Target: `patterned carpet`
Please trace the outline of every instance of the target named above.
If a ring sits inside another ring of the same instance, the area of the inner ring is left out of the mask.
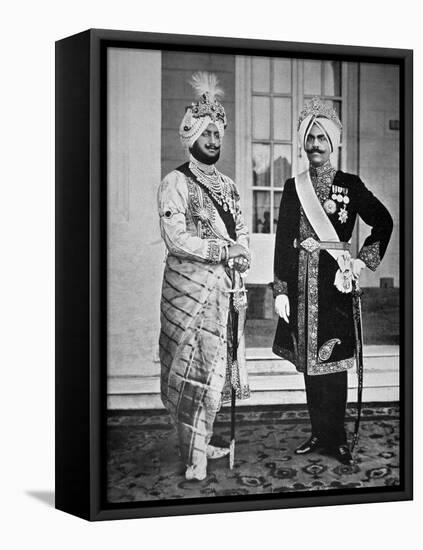
[[[133,414],[111,412],[108,421],[108,500],[112,503],[120,503],[152,500],[268,493],[295,492],[344,488],[360,488],[399,485],[399,409],[396,404],[387,406],[365,404],[363,411],[359,442],[354,453],[356,461],[355,466],[344,466],[322,452],[299,457],[293,453],[296,446],[310,435],[308,413],[303,407],[287,408],[276,407],[243,409],[237,413],[237,435],[235,467],[229,470],[227,457],[214,461],[209,461],[208,476],[203,482],[185,481],[183,466],[179,459],[175,433],[165,412],[159,411],[138,412]],[[218,416],[215,426],[215,435],[229,442],[229,413],[225,408]],[[347,415],[347,428],[350,433],[353,429],[355,409],[349,409]]]

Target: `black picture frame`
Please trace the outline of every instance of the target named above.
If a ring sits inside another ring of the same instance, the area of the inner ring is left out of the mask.
[[[56,42],[56,435],[56,508],[88,520],[101,520],[331,505],[412,500],[412,396],[412,265],[413,83],[413,50],[285,42],[92,29]],[[106,224],[107,196],[105,192],[106,162],[106,51],[109,46],[117,47],[252,55],[289,56],[299,58],[335,59],[398,64],[400,68],[400,204],[401,353],[400,360],[401,451],[400,455],[401,483],[395,487],[305,493],[253,495],[178,501],[160,501],[110,506],[105,500],[105,457],[107,272],[106,243]]]

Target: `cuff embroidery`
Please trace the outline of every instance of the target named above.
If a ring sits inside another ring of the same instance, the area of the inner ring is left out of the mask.
[[[279,280],[276,276],[272,286],[273,292],[273,297],[275,298],[279,295],[284,294],[288,295],[288,287],[287,282]]]
[[[210,240],[208,244],[207,259],[212,263],[216,264],[220,262],[221,260],[221,248],[222,250],[221,244],[216,241]]]
[[[378,241],[370,245],[366,245],[362,247],[359,253],[358,258],[362,260],[370,270],[375,271],[381,262],[379,241]]]

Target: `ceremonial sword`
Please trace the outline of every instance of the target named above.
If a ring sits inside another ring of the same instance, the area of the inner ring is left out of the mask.
[[[362,405],[363,381],[363,372],[364,368],[363,361],[363,343],[362,322],[361,301],[361,297],[363,293],[359,286],[358,281],[353,281],[352,298],[353,317],[355,337],[355,351],[357,375],[358,379],[357,396],[357,416],[356,416],[354,433],[351,445],[351,453],[353,451],[358,439]]]
[[[232,360],[231,364],[232,366],[237,363],[238,343],[238,325],[239,315],[235,308],[234,297],[236,289],[236,275],[235,270],[232,266],[231,272],[232,290],[230,297],[231,325],[232,333]],[[236,405],[236,388],[234,388],[232,381],[232,368],[231,371],[231,426],[230,430],[229,463],[229,468],[233,470],[235,454],[235,423],[236,419],[235,415]]]
[[[232,367],[230,375],[231,381],[231,422],[230,435],[229,458],[229,465],[230,469],[233,469],[235,456],[235,436],[236,418],[235,414],[236,410],[236,387],[234,387],[232,372],[232,368],[238,368],[238,351],[239,341],[238,337],[239,321],[239,302],[237,305],[235,298],[235,294],[241,291],[247,293],[244,286],[236,287],[236,272],[234,267],[231,266],[231,275],[232,287],[230,293],[230,306],[231,318],[232,340]]]

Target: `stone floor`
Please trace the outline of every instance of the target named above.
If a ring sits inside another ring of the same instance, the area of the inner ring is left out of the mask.
[[[134,414],[111,412],[108,421],[108,500],[112,503],[120,503],[150,500],[269,493],[298,492],[316,490],[394,486],[399,483],[399,410],[397,405],[366,405],[363,410],[360,438],[355,451],[355,465],[351,467],[342,466],[335,459],[322,453],[315,453],[300,457],[292,453],[296,446],[309,435],[308,412],[302,407],[278,407],[244,408],[237,413],[237,435],[235,464],[233,470],[229,470],[227,458],[209,462],[208,477],[203,482],[189,482],[185,480],[183,465],[179,462],[176,437],[165,411],[138,411]],[[224,440],[229,441],[229,411],[225,408],[218,416],[215,426],[215,434]],[[354,410],[348,410],[346,429],[351,433],[354,425]]]

